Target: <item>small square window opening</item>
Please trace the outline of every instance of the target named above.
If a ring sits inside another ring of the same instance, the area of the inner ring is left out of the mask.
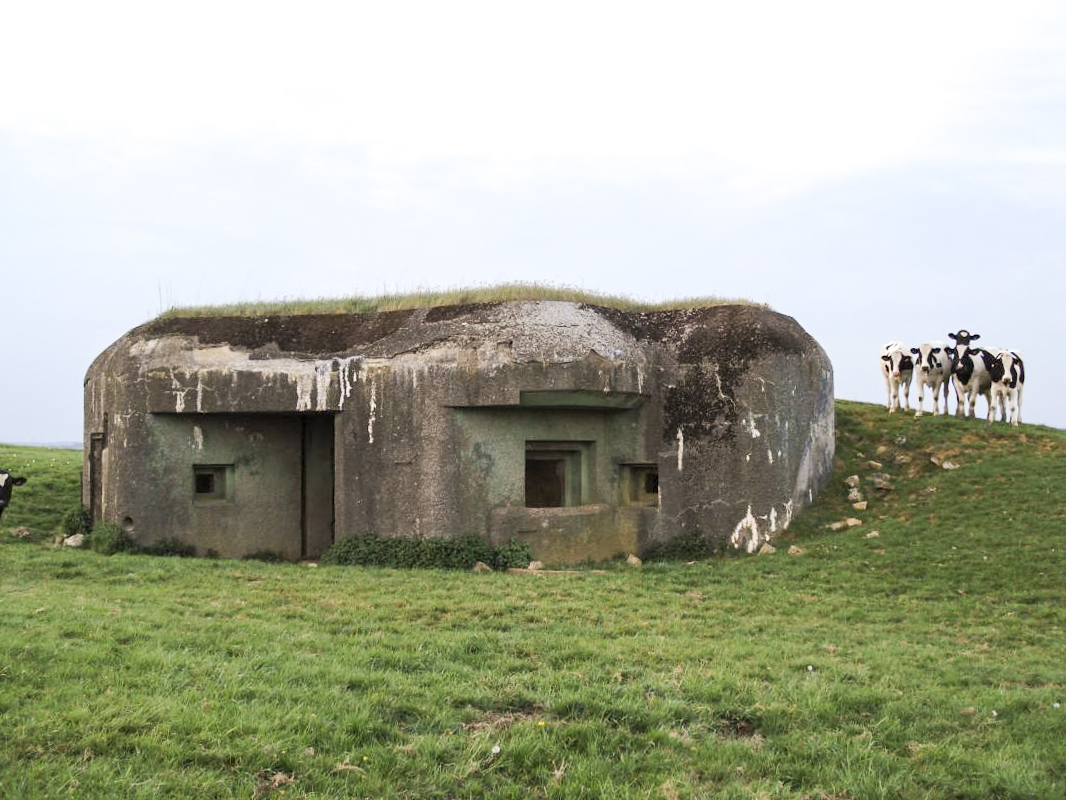
[[[654,464],[624,464],[621,473],[622,499],[625,504],[650,506],[659,505],[659,480],[658,467]]]
[[[194,481],[193,479],[194,499],[198,501],[217,500],[227,499],[231,495],[232,475],[232,465],[194,465]]]

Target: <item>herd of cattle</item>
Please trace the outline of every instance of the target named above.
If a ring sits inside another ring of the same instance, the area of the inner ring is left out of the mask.
[[[889,411],[894,412],[900,407],[907,411],[911,410],[909,399],[911,381],[916,370],[918,378],[918,402],[915,416],[922,417],[926,387],[932,390],[933,414],[940,414],[938,398],[942,391],[944,414],[948,413],[949,386],[954,383],[957,399],[956,416],[976,417],[976,400],[979,395],[984,396],[988,404],[987,422],[992,423],[995,407],[1000,409],[1000,420],[1016,426],[1021,422],[1022,393],[1025,377],[1023,360],[1016,351],[996,348],[981,348],[970,344],[981,337],[964,329],[947,335],[954,341],[954,346],[948,346],[942,341],[933,341],[908,349],[897,341],[890,342],[881,349],[881,369],[886,381]]]

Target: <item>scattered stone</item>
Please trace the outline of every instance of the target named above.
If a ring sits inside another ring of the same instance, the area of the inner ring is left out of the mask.
[[[880,531],[875,530],[866,534],[865,538],[869,539],[872,538],[878,538],[880,535]]]
[[[878,548],[873,550],[874,553],[878,555],[885,555],[887,551],[883,548]]]
[[[802,555],[806,553],[806,549],[795,545],[789,546],[788,553],[790,555]]]
[[[971,716],[976,715],[978,710],[974,707],[965,707],[959,713],[965,716]]]
[[[941,465],[943,469],[948,470],[953,470],[959,468],[959,464],[953,461],[949,460],[945,460]]]
[[[28,538],[32,535],[30,529],[23,527],[17,527],[12,533],[13,536],[19,539],[23,539]]]
[[[906,444],[907,440],[906,435],[899,435],[895,440],[895,444],[899,446]]]
[[[861,502],[864,498],[861,491],[858,487],[854,487],[850,489],[848,496],[848,501],[853,503],[857,502]]]
[[[483,562],[479,561],[475,563],[472,569],[473,572],[478,573],[486,573],[494,571],[490,566]]]
[[[874,473],[868,477],[869,481],[873,484],[874,488],[883,491],[890,491],[894,490],[894,486],[892,485],[890,476],[884,473]]]
[[[632,567],[639,568],[642,564],[642,560],[634,554],[629,554],[626,560],[627,564]]]
[[[66,538],[63,540],[63,544],[68,547],[79,548],[83,546],[85,541],[85,535],[79,533]]]
[[[888,451],[888,446],[883,444],[877,447],[875,451],[875,455],[881,455]]]
[[[845,480],[845,484],[850,487],[857,487],[860,485],[861,481],[860,477],[857,475],[850,475]]]
[[[845,521],[839,521],[829,524],[827,527],[834,532],[843,530],[849,527]]]
[[[529,563],[527,569],[532,570],[543,570],[545,566],[543,562],[538,560],[534,560]]]
[[[863,511],[867,510],[868,502],[864,500],[860,501],[852,504],[854,509],[858,511]]]
[[[912,460],[910,456],[901,454],[897,456],[893,459],[893,463],[898,466],[909,464]]]
[[[528,575],[542,577],[556,575],[568,575],[607,574],[606,570],[591,569],[585,570],[547,569],[533,570],[525,568],[508,568],[506,573],[514,575]]]
[[[943,460],[938,456],[934,455],[929,458],[930,462],[937,466],[941,466]]]
[[[759,548],[758,553],[760,555],[772,554],[776,552],[776,547],[775,549],[769,542],[765,543]]]
[[[305,567],[310,568],[316,568],[320,565],[316,562],[310,561],[305,561],[307,562],[302,562]]]
[[[863,524],[862,520],[855,518],[847,518],[845,521],[846,525],[849,527],[861,526]]]
[[[925,493],[930,494],[934,493],[938,491],[938,487],[934,486],[929,486],[922,491]]]
[[[865,466],[869,469],[874,470],[879,470],[883,468],[883,463],[871,460],[866,462]]]

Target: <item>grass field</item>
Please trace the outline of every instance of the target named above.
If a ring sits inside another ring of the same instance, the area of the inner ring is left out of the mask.
[[[1066,796],[1066,558],[1066,431],[888,414],[881,407],[839,402],[837,474],[816,505],[794,522],[771,555],[725,557],[551,576],[423,572],[99,554],[46,547],[63,511],[77,502],[77,454],[0,447],[0,464],[31,476],[4,517],[0,543],[0,797],[196,797],[811,798],[1053,798]],[[848,475],[859,475],[870,508],[859,513],[846,501]],[[825,526],[849,516],[863,523],[834,533]],[[887,474],[891,490],[873,490],[870,475]],[[34,529],[28,541],[10,535],[16,524]]]

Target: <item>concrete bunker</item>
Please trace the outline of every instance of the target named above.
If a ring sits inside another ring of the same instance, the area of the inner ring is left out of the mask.
[[[781,531],[827,480],[833,459],[832,368],[823,350],[794,320],[760,307],[736,305],[635,313],[585,303],[522,301],[380,313],[257,317],[162,318],[132,330],[97,358],[86,375],[84,502],[95,518],[119,522],[142,544],[174,539],[229,558],[267,551],[292,559],[318,557],[339,537],[363,534],[445,536],[475,533],[495,543],[523,539],[539,559],[563,564],[639,552],[690,534],[752,550]]]

